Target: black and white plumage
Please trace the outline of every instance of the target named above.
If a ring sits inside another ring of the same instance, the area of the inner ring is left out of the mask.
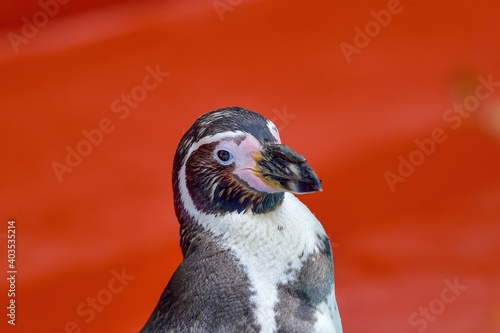
[[[277,128],[273,123],[257,113],[237,107],[231,107],[210,112],[200,117],[184,135],[179,145],[174,159],[173,182],[175,210],[180,224],[183,260],[168,284],[151,316],[141,332],[146,333],[181,332],[259,332],[263,333],[282,332],[318,332],[341,333],[342,329],[334,291],[333,263],[330,242],[320,222],[292,193],[306,193],[321,190],[321,182],[303,157],[281,143]]]

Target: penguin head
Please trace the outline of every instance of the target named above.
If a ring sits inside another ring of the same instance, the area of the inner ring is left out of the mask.
[[[220,215],[231,212],[245,213],[250,212],[257,214],[265,213],[274,209],[283,201],[284,192],[301,193],[309,193],[321,190],[321,182],[304,157],[281,143],[277,127],[269,120],[255,112],[237,107],[230,107],[209,112],[199,117],[182,138],[174,158],[173,179],[175,203],[178,215],[181,204],[185,210]]]

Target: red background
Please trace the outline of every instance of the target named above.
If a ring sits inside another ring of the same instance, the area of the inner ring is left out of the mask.
[[[173,210],[170,177],[173,153],[182,134],[202,112],[235,104],[263,113],[280,127],[282,140],[307,157],[324,182],[324,192],[300,197],[325,225],[334,246],[337,295],[345,332],[500,332],[500,171],[500,91],[498,87],[454,129],[443,117],[453,105],[474,97],[479,75],[500,82],[500,33],[498,27],[499,2],[401,0],[399,11],[384,28],[372,23],[371,40],[347,60],[340,47],[341,43],[354,44],[356,26],[363,30],[373,19],[371,12],[387,9],[388,1],[220,1],[230,7],[220,18],[212,1],[71,1],[58,7],[57,12],[44,23],[38,1],[9,2],[0,13],[0,147],[1,157],[0,228],[2,276],[7,274],[7,220],[17,220],[17,326],[7,325],[7,282],[2,277],[0,332],[62,332],[73,324],[83,332],[137,332],[146,321],[159,296],[181,258],[178,242],[178,227]],[[60,182],[53,169],[53,162],[65,163],[67,145],[74,149],[86,139],[82,131],[95,129],[107,117],[114,127]],[[170,74],[121,120],[111,107],[112,102],[142,85],[148,66]],[[397,173],[401,157],[407,159],[411,156],[421,164],[391,189],[384,176],[385,172]],[[447,139],[419,161],[415,140],[428,140],[436,127],[443,129]],[[22,36],[23,16],[32,23],[34,16],[41,22],[36,34],[15,47],[9,40],[9,32]],[[107,302],[89,323],[76,309],[96,295]],[[116,270],[134,278],[110,300],[103,298]],[[440,301],[447,281],[466,286],[452,302]],[[436,315],[418,325],[409,321],[412,314],[429,305]]]

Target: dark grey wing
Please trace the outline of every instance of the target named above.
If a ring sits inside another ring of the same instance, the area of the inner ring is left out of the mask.
[[[329,298],[334,296],[333,258],[329,238],[325,235],[318,235],[318,250],[306,258],[297,274],[297,278],[292,282],[278,286],[278,302],[276,308],[276,318],[279,331],[290,333],[313,332],[317,317],[318,306],[322,303],[328,304]],[[331,299],[330,305],[336,300]]]
[[[259,327],[255,322],[250,301],[251,293],[248,279],[234,256],[219,245],[207,234],[192,241],[186,256],[170,280],[149,320],[140,333],[192,332],[190,333],[207,332],[259,332]]]

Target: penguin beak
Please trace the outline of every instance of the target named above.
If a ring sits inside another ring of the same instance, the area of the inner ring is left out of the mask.
[[[278,191],[288,191],[294,193],[309,193],[318,191],[322,191],[322,187],[321,182],[312,168],[308,164],[305,158],[285,145],[274,143],[267,143],[260,151],[254,152],[253,157],[256,162],[254,169],[254,173],[268,186]]]

